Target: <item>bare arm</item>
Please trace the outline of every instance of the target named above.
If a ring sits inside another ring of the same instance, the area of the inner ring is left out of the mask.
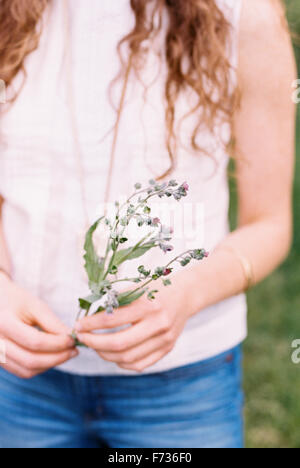
[[[235,118],[235,123],[238,161],[237,174],[239,205],[239,228],[224,241],[223,245],[230,245],[248,259],[252,265],[255,282],[259,282],[274,270],[286,257],[290,248],[292,232],[292,192],[294,161],[295,108],[291,96],[291,85],[296,75],[295,63],[290,39],[281,14],[273,0],[255,0],[250,2],[244,2],[240,39],[239,81],[242,94],[241,107]],[[207,287],[203,306],[211,304],[242,291],[245,286],[245,276],[240,260],[229,251],[219,248],[206,264],[199,267],[203,272],[203,280]]]
[[[295,77],[295,66],[290,38],[283,24],[283,19],[277,3],[271,0],[253,0],[244,2],[241,24],[240,42],[239,81],[242,94],[241,107],[235,117],[237,147],[240,158],[237,169],[239,204],[239,228],[227,237],[224,241],[211,255],[208,260],[176,275],[171,289],[161,291],[158,300],[152,303],[144,299],[111,317],[100,316],[84,319],[78,328],[83,332],[133,323],[132,327],[119,333],[96,336],[89,333],[80,334],[81,340],[98,351],[102,358],[115,362],[127,369],[140,371],[158,361],[172,349],[189,318],[204,308],[243,291],[247,283],[244,269],[238,256],[225,248],[229,246],[249,261],[252,266],[254,278],[258,282],[272,272],[283,260],[289,251],[291,242],[292,218],[291,200],[294,162],[294,141],[295,109],[291,98],[292,90],[291,85]]]

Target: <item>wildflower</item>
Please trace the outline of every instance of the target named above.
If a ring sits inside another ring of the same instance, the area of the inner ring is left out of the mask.
[[[138,274],[132,278],[120,278],[123,262],[139,258],[154,248],[159,248],[165,253],[173,251],[174,247],[170,244],[174,230],[170,227],[164,226],[159,218],[152,215],[149,200],[155,197],[160,198],[173,198],[178,201],[187,196],[190,189],[189,184],[185,182],[179,185],[176,180],[172,180],[167,183],[160,183],[154,180],[149,180],[149,185],[145,187],[140,183],[135,184],[135,191],[128,199],[127,203],[122,204],[116,202],[116,213],[113,220],[106,217],[100,218],[88,231],[85,242],[85,268],[88,276],[89,284],[92,295],[88,297],[89,302],[81,299],[82,310],[89,312],[89,307],[101,299],[104,306],[99,308],[98,312],[105,310],[107,314],[112,314],[116,308],[128,305],[137,300],[144,294],[148,293],[148,299],[153,300],[158,291],[149,289],[149,285],[152,281],[161,280],[165,287],[172,283],[169,278],[173,270],[173,265],[177,262],[183,267],[187,265],[193,260],[201,260],[208,257],[208,252],[204,249],[189,250],[174,259],[165,266],[157,267],[153,272],[142,265],[138,267]],[[133,219],[140,226],[146,226],[150,228],[148,234],[135,244],[125,249],[121,246],[129,241],[126,230]],[[102,228],[106,228],[108,241],[104,255],[97,251],[92,236],[103,219]],[[120,281],[135,283],[135,288],[127,293],[119,293],[112,288]],[[112,275],[116,276],[112,280]]]
[[[191,252],[191,258],[198,260],[202,260],[203,258],[207,258],[209,254],[203,249],[196,249]]]
[[[171,274],[172,273],[172,269],[170,268],[165,268],[163,271],[163,276],[167,276]]]
[[[159,218],[153,218],[152,220],[152,224],[154,227],[159,225],[161,222]]]
[[[173,246],[162,243],[160,243],[159,246],[164,253],[168,253],[174,250],[174,247]]]
[[[125,227],[126,226],[129,224],[129,219],[127,215],[126,217],[124,217],[120,220],[120,224]]]
[[[112,315],[114,311],[114,308],[112,306],[108,305],[107,307],[106,305],[106,311],[107,315]]]
[[[114,310],[114,309],[119,307],[118,296],[118,292],[114,290],[109,290],[106,295],[105,307],[107,315],[108,314],[112,314]]]
[[[142,227],[145,223],[145,219],[142,217],[138,217],[137,219],[137,223],[139,227]]]
[[[145,278],[149,277],[151,273],[151,271],[150,270],[146,270],[144,266],[142,265],[138,268],[138,272]]]
[[[191,258],[192,257],[188,256],[184,258],[183,258],[180,263],[181,263],[181,266],[185,267],[187,265],[191,262]]]
[[[155,274],[159,276],[159,277],[163,275],[164,271],[164,268],[162,267],[157,267],[155,271]]]
[[[170,241],[172,237],[173,232],[174,232],[173,228],[164,226],[161,226],[161,228],[159,236],[161,240]]]

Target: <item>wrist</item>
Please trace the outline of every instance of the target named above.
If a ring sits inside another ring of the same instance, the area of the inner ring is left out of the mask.
[[[200,286],[201,282],[201,278],[199,266],[194,265],[193,267],[187,267],[176,274],[173,282],[174,289],[180,297],[177,299],[178,303],[183,310],[188,320],[195,315],[205,307],[205,289]]]

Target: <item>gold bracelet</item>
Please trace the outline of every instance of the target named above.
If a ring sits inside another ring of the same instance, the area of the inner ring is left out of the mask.
[[[243,269],[245,275],[246,281],[246,283],[245,292],[249,291],[254,285],[255,281],[253,269],[251,262],[244,256],[234,248],[230,246],[224,245],[225,246],[220,246],[220,249],[229,251],[230,252],[234,254],[239,261]]]

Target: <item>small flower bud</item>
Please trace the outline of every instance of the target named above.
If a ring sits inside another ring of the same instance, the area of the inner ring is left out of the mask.
[[[153,218],[152,220],[152,224],[153,226],[157,226],[161,223],[159,218]]]
[[[171,274],[172,273],[172,269],[168,268],[165,268],[163,272],[163,276],[167,276]]]

